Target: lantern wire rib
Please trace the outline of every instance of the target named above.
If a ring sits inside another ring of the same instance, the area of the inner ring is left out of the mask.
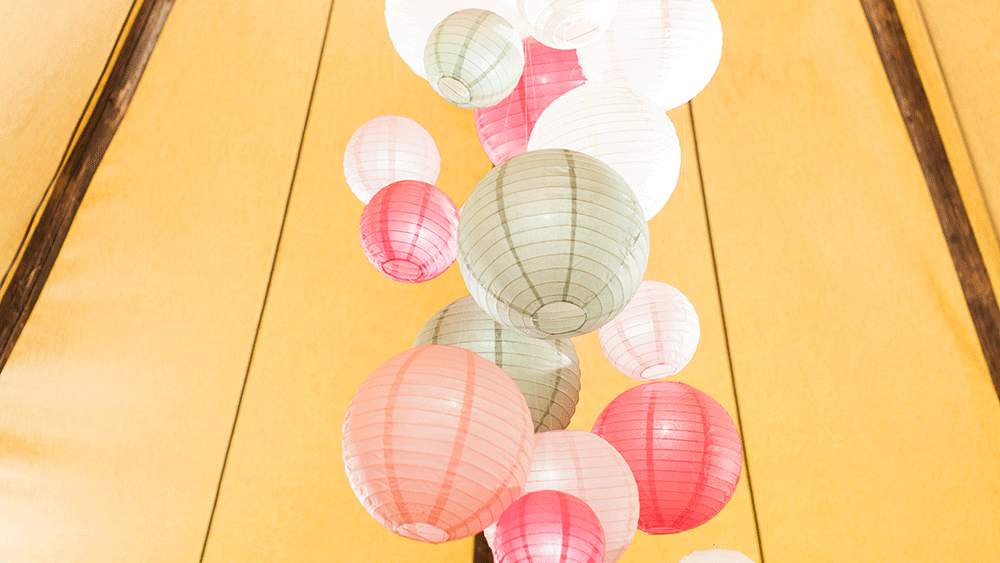
[[[231,431],[220,471],[216,492],[213,502],[199,559],[199,563],[204,560],[216,511],[230,451],[237,426],[240,412],[260,333],[272,285],[278,257],[301,159],[302,151],[316,91],[334,8],[335,0],[331,0],[328,12],[318,60],[303,125],[285,205],[262,303],[250,351],[246,370],[237,404]]]
[[[707,198],[694,117],[693,102],[688,101],[688,105],[693,143],[693,149],[700,182],[704,208],[706,226],[714,276],[717,290],[722,328],[731,380],[735,409],[735,420],[742,444],[742,452],[744,464],[746,468],[746,478],[758,547],[760,563],[765,563],[758,515],[751,477],[747,449],[747,444],[744,432],[732,359],[731,350],[723,303],[722,293],[718,270],[718,266],[710,222]]]

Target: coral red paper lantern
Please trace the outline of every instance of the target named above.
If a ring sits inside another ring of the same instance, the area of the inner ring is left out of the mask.
[[[493,546],[495,563],[602,563],[605,553],[605,542],[603,530],[596,514],[587,503],[570,494],[551,490],[543,490],[525,494],[504,511],[496,525]]]
[[[742,452],[739,432],[724,408],[707,394],[681,382],[653,382],[629,389],[611,401],[598,417],[593,431],[613,445],[629,465],[638,485],[640,502],[639,529],[651,534],[669,534],[688,530],[707,522],[722,509],[734,493],[742,468]]]
[[[412,180],[402,180],[385,187],[374,195],[362,214],[360,225],[360,237],[363,250],[370,263],[383,274],[395,281],[417,283],[432,279],[445,271],[456,258],[457,242],[458,212],[450,198],[431,184]]]
[[[525,152],[530,135],[539,116],[552,102],[563,94],[585,83],[585,79],[578,61],[575,51],[553,49],[530,37],[524,40],[524,70],[520,80],[512,93],[494,106],[474,110],[475,124],[479,139],[487,155],[494,164],[499,164],[511,157]]]
[[[345,467],[351,487],[367,511],[382,525],[403,537],[437,544],[473,535],[497,519],[521,493],[529,471],[534,446],[533,427],[527,406],[518,388],[499,367],[469,351],[448,346],[432,345],[409,349],[379,366],[362,384],[352,400],[343,425],[343,452]]]

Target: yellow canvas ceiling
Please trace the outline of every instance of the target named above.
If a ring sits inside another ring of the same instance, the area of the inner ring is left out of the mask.
[[[433,546],[396,537],[368,516],[348,486],[341,458],[341,424],[355,389],[378,364],[410,346],[426,319],[467,291],[456,267],[424,285],[395,284],[368,266],[357,240],[361,205],[346,186],[340,161],[351,132],[373,116],[389,113],[414,118],[432,134],[443,157],[439,187],[460,205],[490,166],[476,138],[471,112],[445,103],[395,55],[382,18],[382,3],[373,0],[176,2],[124,119],[92,181],[36,307],[0,377],[0,562],[471,561],[471,540]],[[709,524],[675,536],[637,536],[622,562],[669,561],[714,545],[742,551],[759,563],[996,561],[1000,550],[1000,407],[928,189],[860,5],[856,0],[716,0],[726,36],[722,62],[713,81],[692,103],[670,111],[685,154],[678,188],[664,210],[650,222],[652,249],[646,278],[669,282],[690,297],[702,322],[702,339],[694,359],[677,378],[709,393],[742,423],[747,464],[733,501]],[[5,113],[0,114],[0,259],[11,264],[96,84],[139,3],[115,2],[17,2],[0,7],[0,44],[16,55],[0,63]],[[963,28],[946,2],[897,3],[988,269],[998,280],[1000,257],[986,202],[996,204],[998,150],[990,124],[997,99],[996,47],[989,44],[998,9],[984,0],[963,4]],[[634,383],[613,371],[592,334],[575,339],[583,370],[583,392],[571,428],[588,429],[607,402]],[[986,52],[980,61],[965,59],[971,45]]]

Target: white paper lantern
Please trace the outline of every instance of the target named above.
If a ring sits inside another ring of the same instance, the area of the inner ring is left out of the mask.
[[[564,148],[578,151],[597,158],[609,165],[624,178],[635,193],[647,221],[662,209],[676,187],[681,163],[681,150],[675,128],[664,112],[650,99],[623,85],[613,84],[589,83],[572,90],[558,98],[541,114],[531,134],[528,146],[528,151],[546,148]]]
[[[513,24],[517,19],[515,0],[385,0],[385,19],[390,39],[398,54],[409,67],[419,76],[426,79],[424,64],[424,50],[432,29],[447,16],[459,10],[470,8],[478,8],[492,11]]]
[[[617,0],[518,0],[517,4],[519,15],[530,31],[531,35],[543,44],[556,49],[576,49],[597,39],[611,22],[614,15]]]
[[[722,549],[709,549],[711,550],[695,551],[681,559],[679,563],[755,563],[748,556],[738,551]]]
[[[513,91],[520,79],[524,66],[523,46],[520,38],[510,23],[500,16],[488,10],[467,9],[453,13],[442,20],[432,31],[425,46],[424,61],[426,76],[433,89],[448,102],[462,108],[482,108],[497,104]]]
[[[578,152],[562,149],[544,149],[515,156],[489,171],[469,196],[459,222],[459,264],[466,284],[477,303],[496,321],[537,338],[568,338],[597,329],[620,312],[637,289],[645,271],[649,250],[649,231],[633,192],[621,177],[601,161]]]
[[[350,139],[346,148],[343,161],[345,177],[352,192],[367,205],[374,194],[387,185],[402,180],[417,180],[434,185],[440,173],[440,156],[434,140],[428,132],[412,119],[393,115],[381,115],[370,120],[357,129]]]
[[[671,109],[689,101],[707,85],[719,64],[722,47],[722,29],[718,14],[711,0],[619,0],[614,19],[603,34],[595,41],[577,50],[585,76],[591,81],[608,82],[619,80],[654,100],[663,110]]]

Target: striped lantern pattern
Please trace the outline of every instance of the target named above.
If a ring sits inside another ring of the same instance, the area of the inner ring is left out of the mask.
[[[674,375],[687,365],[695,353],[700,337],[700,325],[695,309],[683,293],[666,283],[646,280],[642,282],[633,298],[620,314],[599,330],[599,341],[605,356],[618,371],[631,378],[643,381],[655,380]]]
[[[415,121],[409,118],[391,115],[381,115],[370,120],[357,129],[350,139],[346,148],[343,161],[345,177],[351,190],[366,205],[375,193],[387,185],[402,180],[416,180],[432,184],[437,181],[441,166],[440,154],[431,135]]]
[[[447,16],[457,11],[469,8],[477,8],[492,11],[511,23],[516,22],[518,18],[515,0],[386,0],[384,15],[389,37],[400,58],[420,77],[426,79],[424,64],[424,49],[433,28]]]
[[[709,550],[695,551],[681,559],[679,563],[755,563],[748,556],[738,551],[715,548]]]
[[[614,17],[617,0],[517,0],[518,14],[527,25],[531,35],[547,46],[557,49],[570,50],[579,48],[596,40],[606,29]]]
[[[343,457],[350,485],[366,510],[381,524],[402,537],[436,543],[472,536],[497,519],[521,493],[530,468],[534,444],[531,421],[525,401],[509,377],[497,366],[469,351],[447,346],[424,346],[405,351],[379,366],[363,383],[351,401],[343,427]]]
[[[506,509],[497,523],[493,543],[494,563],[600,563],[604,560],[605,550],[604,533],[597,515],[585,502],[574,496],[560,491],[544,490],[525,494]]]
[[[469,295],[453,302],[441,310],[428,321],[418,335],[414,346],[440,344],[467,349],[498,365],[511,377],[526,399],[536,432],[565,429],[574,413],[580,392],[580,367],[574,344],[569,340],[554,339],[546,340],[531,338],[518,331],[504,327],[488,316]]]
[[[620,454],[602,438],[589,432],[577,430],[564,430],[536,434],[536,447],[530,473],[523,493],[545,490],[556,490],[576,496],[587,503],[597,515],[605,534],[605,552],[604,563],[614,563],[624,554],[635,534],[639,513],[638,490],[630,468]],[[495,526],[490,526],[484,532],[492,548],[494,540]]]
[[[359,227],[362,250],[371,264],[382,273],[395,281],[417,283],[433,279],[446,270],[456,258],[458,212],[450,198],[434,186],[420,181],[404,180],[389,185],[375,194],[363,211]]]
[[[520,37],[509,22],[491,11],[478,9],[464,9],[447,16],[433,29],[427,40],[424,52],[424,64],[427,79],[435,91],[448,102],[463,108],[482,108],[497,104],[513,91],[521,77],[524,65],[523,49]]]
[[[588,83],[567,93],[552,103],[539,117],[528,143],[528,151],[546,148],[562,148],[575,150],[599,159],[607,164],[622,176],[635,193],[647,221],[660,211],[673,193],[677,184],[681,163],[681,149],[676,131],[670,119],[653,101],[624,85],[612,84]]]
[[[567,338],[595,330],[619,313],[636,291],[646,268],[649,250],[649,232],[636,198],[621,176],[598,159],[565,149],[544,149],[515,156],[488,172],[475,188],[467,201],[458,227],[459,263],[465,282],[476,302],[496,321],[537,338]]]
[[[614,20],[597,40],[579,49],[578,54],[585,75],[590,81],[605,82],[622,81],[637,91],[652,99],[661,109],[668,110],[688,102],[706,86],[716,71],[721,57],[722,45],[722,29],[718,14],[711,0],[619,0]]]
[[[724,408],[707,394],[681,382],[653,382],[631,388],[614,399],[601,413],[595,423],[593,431],[614,446],[627,462],[637,482],[641,507],[638,528],[648,534],[670,534],[689,530],[707,522],[723,508],[735,491],[742,470],[742,450],[739,432]]]
[[[523,75],[514,90],[498,104],[487,108],[482,108],[474,110],[475,124],[479,139],[487,155],[494,164],[499,164],[511,157],[525,152],[531,132],[537,119],[548,106],[560,96],[585,82],[575,51],[552,49],[529,37],[523,41],[525,62]]]

